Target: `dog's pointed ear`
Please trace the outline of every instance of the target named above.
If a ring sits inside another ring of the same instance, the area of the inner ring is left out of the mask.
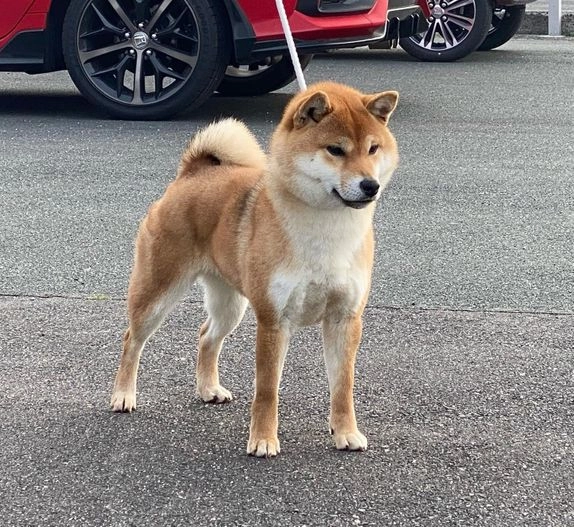
[[[386,124],[397,105],[399,97],[399,93],[395,91],[386,91],[373,95],[365,96],[363,100],[366,108],[371,113],[382,120]]]
[[[301,128],[310,122],[318,123],[328,114],[332,111],[332,107],[326,92],[318,91],[303,99],[297,108],[293,117],[293,121],[295,129]]]

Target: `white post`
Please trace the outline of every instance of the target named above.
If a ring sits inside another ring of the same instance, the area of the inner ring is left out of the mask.
[[[562,0],[549,0],[548,5],[548,35],[553,36],[560,36],[562,32],[561,31],[562,5]]]

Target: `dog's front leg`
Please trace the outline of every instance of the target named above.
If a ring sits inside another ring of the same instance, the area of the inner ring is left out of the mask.
[[[255,393],[252,405],[250,435],[247,448],[247,453],[259,457],[269,457],[277,455],[280,451],[280,444],[277,436],[278,424],[278,391],[289,337],[287,329],[279,326],[267,327],[259,323],[257,329],[256,356],[256,370]]]
[[[328,318],[323,321],[324,354],[330,390],[330,426],[335,442],[336,448],[340,450],[367,450],[367,441],[365,437],[357,428],[353,399],[354,369],[356,353],[360,342],[362,330],[362,323],[360,315],[342,319]]]

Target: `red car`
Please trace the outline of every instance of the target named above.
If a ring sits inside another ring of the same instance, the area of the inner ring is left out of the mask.
[[[20,71],[35,73],[67,69],[75,84],[87,99],[113,116],[128,119],[158,119],[167,117],[186,107],[199,107],[214,91],[232,95],[250,95],[266,93],[286,85],[295,78],[274,0],[0,0],[0,71]],[[425,22],[415,0],[283,0],[304,67],[310,62],[313,52],[326,49],[364,45],[381,40],[394,40],[417,32]]]

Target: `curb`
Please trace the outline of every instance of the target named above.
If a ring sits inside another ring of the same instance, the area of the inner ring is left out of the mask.
[[[548,35],[548,12],[527,11],[525,17],[517,34],[542,35]],[[562,13],[561,32],[563,36],[574,36],[574,13]]]

